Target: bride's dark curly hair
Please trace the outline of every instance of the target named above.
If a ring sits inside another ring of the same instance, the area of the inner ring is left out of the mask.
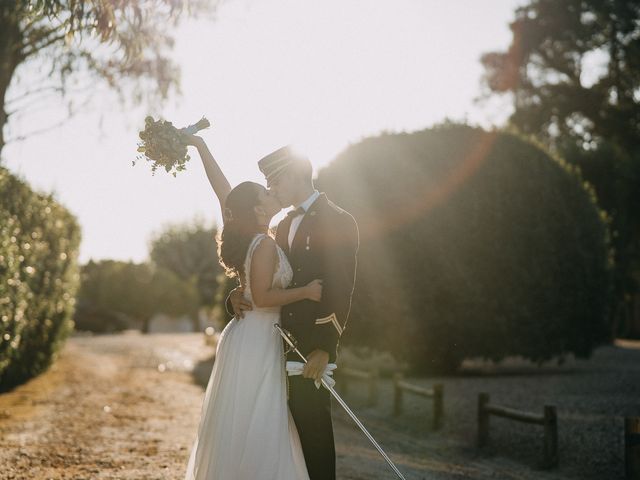
[[[219,261],[225,270],[226,275],[230,277],[238,277],[244,273],[244,264],[248,248],[255,235],[261,231],[254,208],[260,204],[259,195],[264,186],[253,182],[243,182],[231,190],[226,199],[224,209],[224,225],[218,241],[218,251]]]

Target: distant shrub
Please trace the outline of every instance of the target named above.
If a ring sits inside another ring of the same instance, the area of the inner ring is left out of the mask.
[[[147,263],[137,263],[109,260],[96,262],[91,261],[82,267],[81,285],[78,297],[79,308],[75,320],[79,328],[99,332],[113,331],[132,327],[126,322],[127,318],[134,319],[136,324],[141,325],[144,332],[148,331],[149,322],[154,314],[163,313],[172,316],[189,315],[197,328],[197,315],[200,299],[194,279],[185,282],[170,270]]]
[[[597,205],[591,188],[582,181],[579,172],[536,146],[511,134],[487,132],[462,125],[449,125],[409,134],[385,134],[348,147],[333,163],[319,172],[318,185],[329,197],[356,217],[362,235],[353,311],[342,342],[390,351],[420,372],[450,372],[465,358],[479,356],[497,361],[508,355],[521,355],[538,363],[570,353],[587,358],[594,347],[609,340],[610,326],[607,321],[611,287],[611,255],[606,218]]]
[[[194,280],[200,296],[200,305],[205,308],[214,306],[220,273],[224,271],[218,261],[216,237],[217,229],[215,225],[211,227],[205,226],[201,219],[190,222],[165,226],[162,230],[154,234],[150,242],[149,256],[151,261],[158,266],[174,272],[178,277],[187,282]]]
[[[77,261],[78,250],[80,242],[80,228],[74,216],[49,195],[43,195],[32,191],[28,185],[0,167],[0,290],[0,391],[9,389],[44,371],[51,363],[57,351],[73,327],[72,318],[79,279]]]
[[[106,310],[88,305],[79,300],[74,316],[75,330],[98,333],[112,333],[122,331],[129,328],[133,328],[131,318],[123,314],[109,310]]]

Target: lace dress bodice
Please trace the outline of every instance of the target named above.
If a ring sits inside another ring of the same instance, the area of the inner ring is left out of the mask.
[[[268,307],[260,308],[256,307],[253,301],[250,284],[250,272],[252,257],[255,250],[259,244],[268,235],[264,234],[257,234],[252,241],[247,251],[244,267],[245,277],[245,297],[252,303],[254,310],[261,311],[279,311],[281,307]],[[293,277],[293,270],[285,254],[280,247],[276,245],[278,259],[278,263],[274,272],[272,282],[272,287],[283,289],[289,285]]]

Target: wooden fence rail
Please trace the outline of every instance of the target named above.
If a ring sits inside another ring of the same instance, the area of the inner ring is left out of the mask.
[[[342,393],[346,396],[348,393],[349,379],[365,380],[368,384],[368,406],[372,407],[377,404],[378,396],[378,383],[379,373],[377,369],[372,368],[368,371],[364,371],[348,368],[342,368],[335,371],[341,382]]]
[[[394,374],[394,415],[401,415],[403,408],[403,392],[407,392],[421,396],[433,399],[433,406],[432,427],[435,431],[442,426],[444,413],[443,398],[443,384],[437,384],[430,388],[425,388],[405,382],[401,373]]]
[[[478,446],[483,447],[488,443],[489,435],[489,421],[490,415],[494,415],[526,423],[542,425],[544,429],[543,467],[550,468],[557,466],[558,462],[558,452],[557,415],[555,406],[544,406],[544,411],[542,415],[517,410],[502,406],[489,404],[490,398],[487,393],[480,393],[478,397]]]

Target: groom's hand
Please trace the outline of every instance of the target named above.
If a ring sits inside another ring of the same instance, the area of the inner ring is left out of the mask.
[[[244,289],[241,287],[236,287],[229,295],[233,310],[236,318],[244,318],[244,312],[252,310],[251,302],[244,298]]]
[[[329,354],[323,350],[316,349],[307,356],[307,362],[303,370],[303,377],[320,381],[328,364],[329,358]]]

